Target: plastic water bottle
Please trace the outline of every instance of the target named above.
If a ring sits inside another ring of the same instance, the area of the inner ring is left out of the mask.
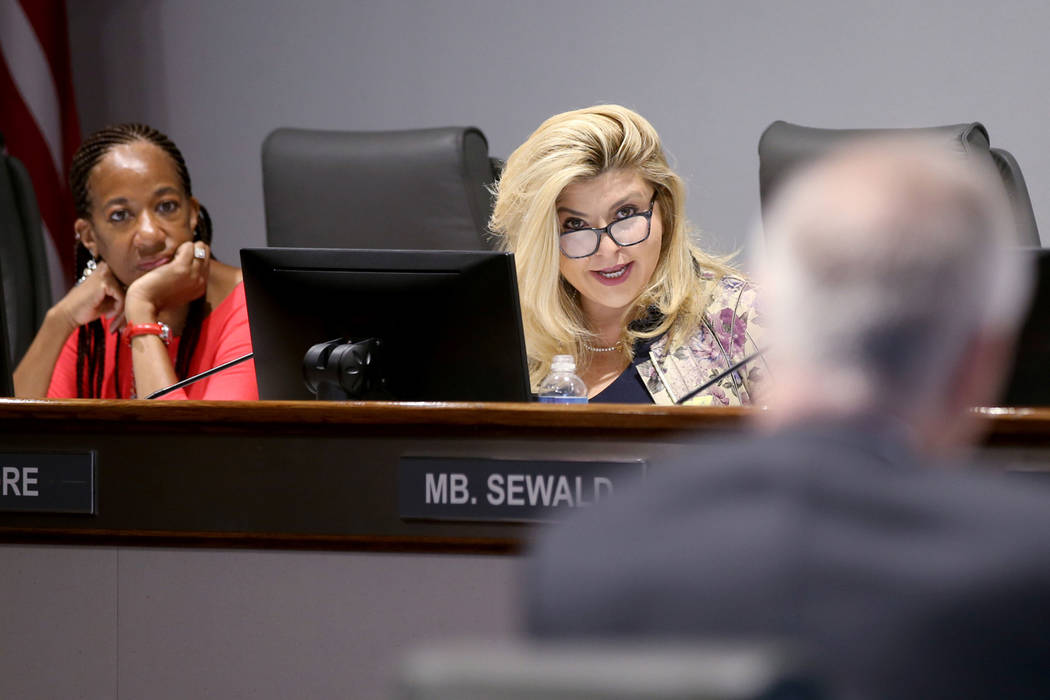
[[[581,378],[575,374],[575,359],[570,355],[555,355],[552,361],[550,373],[540,384],[538,393],[539,401],[546,403],[587,403],[587,388]]]

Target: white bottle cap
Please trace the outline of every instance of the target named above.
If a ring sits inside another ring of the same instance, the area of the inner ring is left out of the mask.
[[[574,358],[570,355],[555,355],[552,360],[551,367],[552,371],[561,372],[574,372],[576,367]]]

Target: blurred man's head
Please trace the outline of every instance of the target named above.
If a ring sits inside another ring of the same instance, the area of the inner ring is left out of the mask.
[[[760,272],[768,305],[776,393],[770,417],[774,423],[865,414],[895,415],[914,427],[921,447],[948,447],[968,438],[967,406],[994,404],[1010,357],[1013,340],[1029,295],[1031,272],[1015,249],[1015,230],[1003,187],[990,172],[934,144],[912,140],[881,140],[854,144],[805,169],[783,188],[770,212],[765,230],[766,256]]]

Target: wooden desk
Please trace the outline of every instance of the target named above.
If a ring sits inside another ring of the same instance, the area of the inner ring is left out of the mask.
[[[95,516],[0,514],[0,543],[4,575],[0,579],[8,644],[0,690],[2,697],[192,697],[239,696],[280,697],[348,695],[360,698],[390,697],[389,681],[404,650],[425,641],[455,638],[512,639],[518,632],[519,560],[511,556],[530,529],[525,525],[403,521],[396,516],[396,467],[402,454],[536,458],[646,458],[654,465],[680,449],[699,451],[689,443],[697,433],[738,429],[748,412],[643,406],[441,405],[0,401],[0,451],[54,449],[98,451],[99,514]],[[1050,466],[1050,412],[1011,411],[984,415],[992,431],[989,453],[1016,468]]]
[[[654,465],[690,447],[697,436],[740,429],[749,410],[616,405],[554,406],[538,404],[427,404],[283,402],[0,401],[0,451],[97,450],[100,511],[95,516],[0,513],[0,541],[260,547],[402,551],[516,552],[529,528],[522,524],[403,521],[397,514],[397,463],[402,456],[481,457],[505,459],[642,459]],[[1010,469],[1050,470],[1050,409],[982,409],[981,418],[989,427],[988,455]]]

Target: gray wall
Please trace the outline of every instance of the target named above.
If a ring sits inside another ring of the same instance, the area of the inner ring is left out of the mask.
[[[1050,158],[1044,125],[1050,102],[1041,78],[1050,62],[1050,7],[1041,2],[797,0],[791,3],[597,0],[372,0],[355,2],[335,0],[69,0],[76,90],[85,131],[115,120],[145,120],[169,132],[186,153],[198,195],[217,219],[216,254],[234,260],[238,247],[265,244],[258,147],[268,131],[279,126],[349,129],[383,129],[474,123],[488,135],[492,154],[506,156],[549,114],[609,100],[635,107],[654,123],[690,186],[690,217],[706,232],[701,242],[718,253],[742,246],[757,208],[757,138],[775,118],[828,127],[933,125],[980,119],[990,128],[993,143],[1012,150],[1026,173],[1039,222],[1050,221]]]
[[[453,638],[507,638],[514,631],[513,558],[480,556],[202,550],[0,545],[0,698],[148,698],[155,700],[198,698],[353,698],[357,700],[385,700],[393,697],[397,668],[406,650],[428,642]]]

